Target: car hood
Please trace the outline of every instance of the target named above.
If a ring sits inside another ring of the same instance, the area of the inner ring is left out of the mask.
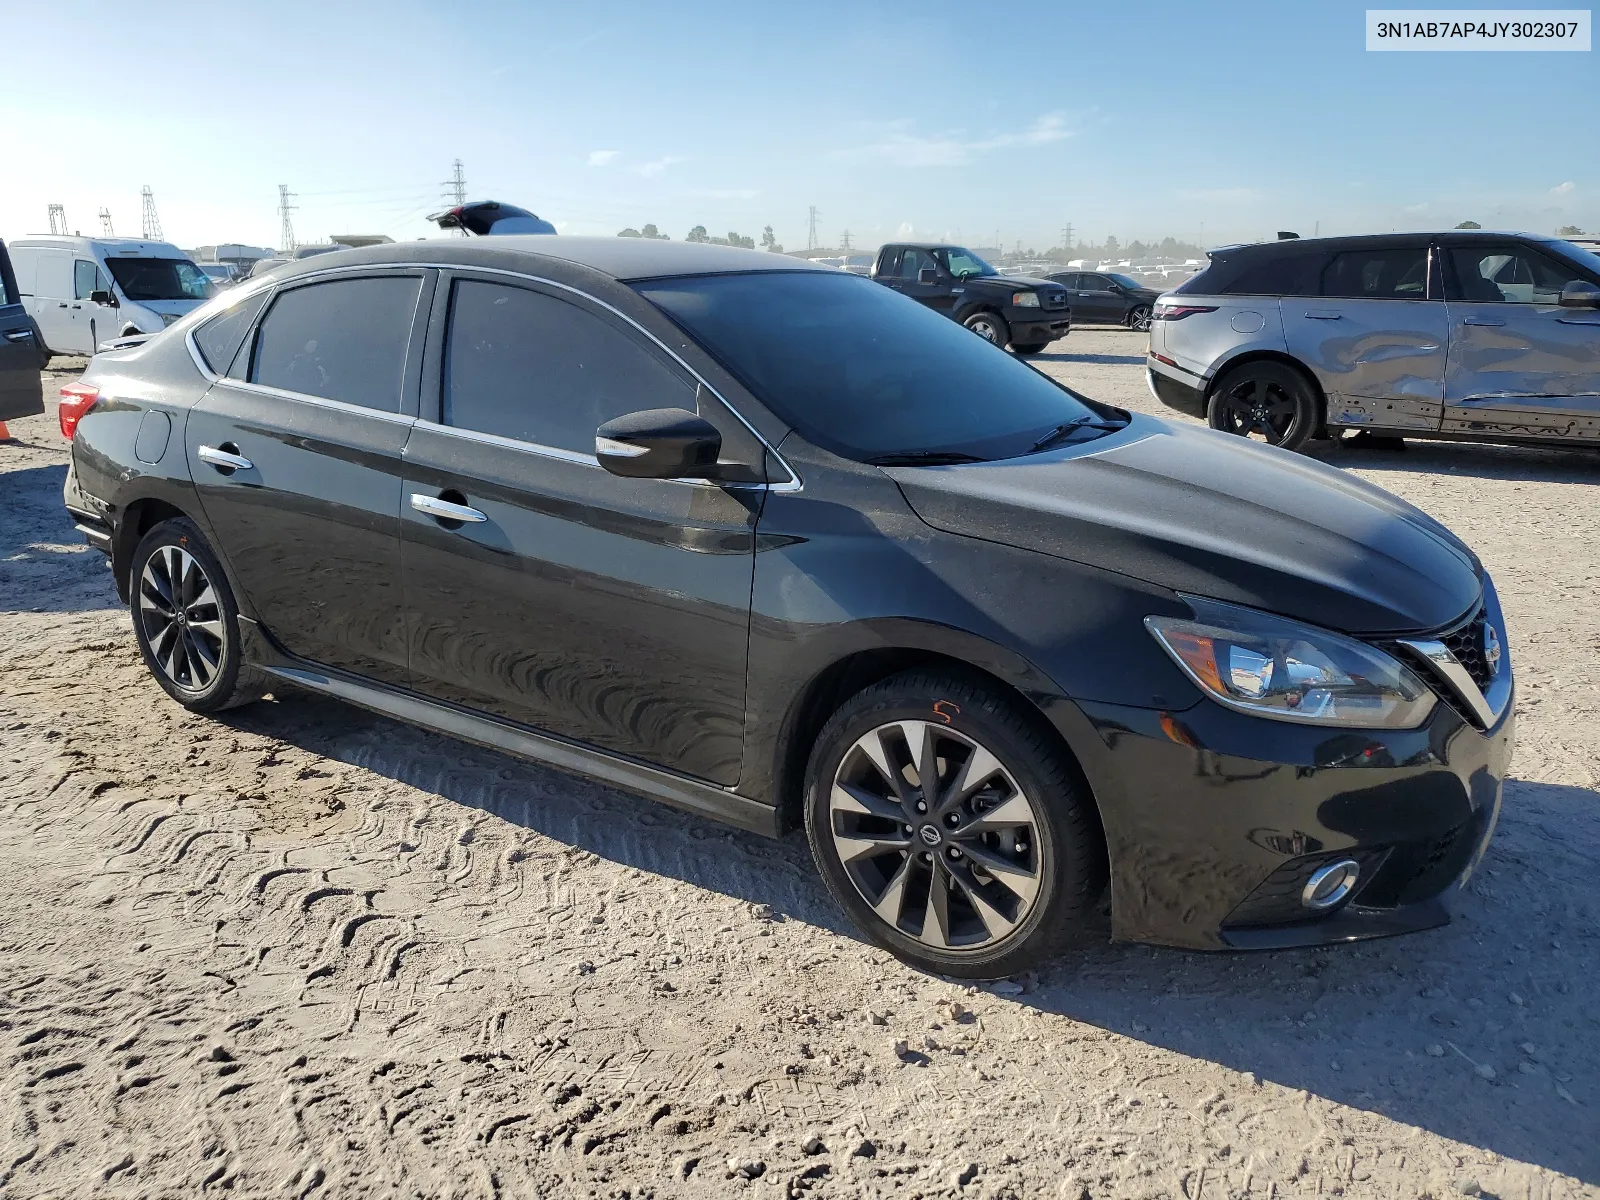
[[[941,530],[1035,550],[1179,591],[1239,603],[1352,634],[1385,634],[1438,629],[1467,613],[1481,595],[1480,567],[1473,553],[1442,525],[1407,503],[1349,473],[1238,437],[1135,415],[1128,428],[1086,444],[1010,460],[934,468],[886,468],[922,521]]]
[[[128,303],[159,314],[182,316],[194,310],[206,302],[204,299],[183,299],[149,300],[128,301]]]

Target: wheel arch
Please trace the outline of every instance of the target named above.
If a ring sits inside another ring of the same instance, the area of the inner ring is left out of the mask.
[[[837,658],[816,672],[798,692],[785,717],[775,756],[773,782],[780,830],[791,830],[802,825],[806,766],[819,733],[835,711],[854,696],[885,679],[910,670],[943,670],[966,677],[1014,703],[1061,754],[1075,782],[1090,799],[1101,847],[1107,846],[1102,804],[1076,750],[1044,706],[1071,702],[1065,695],[1037,693],[1020,678],[1007,679],[1006,660],[1013,656],[999,647],[989,646],[990,654],[966,656],[931,647],[905,644],[858,649]],[[1033,683],[1044,679],[1043,674],[1023,663],[1020,670]],[[979,656],[990,659],[986,666],[971,661]]]
[[[142,539],[149,531],[165,521],[176,518],[196,519],[194,515],[168,500],[152,495],[134,499],[124,506],[112,540],[111,568],[119,596],[124,602],[128,601],[131,588],[129,570],[134,551]]]
[[[1317,430],[1325,429],[1327,417],[1327,394],[1316,374],[1300,360],[1285,352],[1267,348],[1246,349],[1237,354],[1216,364],[1215,368],[1206,385],[1205,404],[1207,408],[1221,380],[1228,374],[1239,367],[1259,362],[1272,362],[1288,367],[1302,376],[1310,388],[1317,407]]]

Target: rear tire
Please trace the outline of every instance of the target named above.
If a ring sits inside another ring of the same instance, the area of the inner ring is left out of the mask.
[[[1148,332],[1151,321],[1151,308],[1147,304],[1134,307],[1127,315],[1125,323],[1130,330],[1141,332]]]
[[[1242,365],[1225,373],[1210,395],[1207,412],[1209,424],[1214,429],[1246,437],[1259,436],[1269,444],[1288,450],[1298,450],[1321,425],[1317,398],[1309,382],[1298,370],[1281,362],[1259,361]]]
[[[996,313],[986,310],[981,310],[970,315],[962,322],[965,327],[996,346],[1003,348],[1010,342],[1010,330],[1005,320]]]
[[[1084,935],[1105,879],[1105,850],[1093,807],[1061,749],[1038,718],[973,678],[945,671],[909,671],[875,684],[845,702],[821,730],[807,767],[805,824],[811,848],[827,888],[869,940],[924,971],[971,978],[1004,978],[1047,960]],[[925,798],[924,775],[932,781],[932,799]]]
[[[193,711],[209,714],[256,700],[267,690],[268,676],[243,662],[237,607],[223,569],[198,528],[189,518],[172,518],[147,531],[131,557],[128,593],[135,638],[147,667],[170,697]]]

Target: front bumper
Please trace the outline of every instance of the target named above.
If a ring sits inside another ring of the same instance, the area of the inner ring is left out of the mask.
[[[1494,727],[1481,731],[1442,701],[1423,728],[1405,731],[1351,731],[1289,724],[1241,714],[1205,700],[1185,711],[1168,712],[1089,703],[1055,720],[1074,748],[1100,804],[1111,864],[1113,933],[1116,938],[1203,949],[1288,947],[1340,942],[1412,931],[1447,922],[1446,898],[1474,869],[1492,836],[1514,744],[1514,703],[1508,702]],[[1345,858],[1361,862],[1362,874],[1347,904],[1320,916],[1300,902],[1303,883],[1318,866]]]
[[[1020,309],[1009,306],[1006,317],[1014,342],[1031,343],[1052,341],[1069,334],[1071,322],[1069,309]]]

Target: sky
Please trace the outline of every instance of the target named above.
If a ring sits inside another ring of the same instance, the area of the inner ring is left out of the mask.
[[[1051,3],[1020,10],[949,3],[584,3],[233,2],[142,5],[0,0],[7,86],[0,90],[0,239],[46,230],[48,203],[63,203],[70,228],[97,233],[105,206],[119,235],[140,234],[140,187],[151,186],[166,239],[187,248],[224,241],[278,245],[278,184],[295,193],[294,231],[302,243],[342,233],[443,236],[423,218],[445,205],[443,182],[461,158],[470,197],[509,200],[553,221],[563,234],[610,234],[651,221],[675,239],[695,225],[757,237],[768,224],[786,249],[804,248],[813,205],[820,244],[869,247],[900,236],[1047,249],[1070,222],[1079,241],[1179,238],[1211,245],[1270,236],[1279,228],[1327,234],[1451,226],[1460,221],[1549,233],[1564,224],[1600,228],[1600,63],[1592,53],[1367,53],[1362,5],[1343,3]]]

